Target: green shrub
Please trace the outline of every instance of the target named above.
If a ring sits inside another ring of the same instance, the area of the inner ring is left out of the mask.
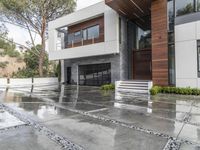
[[[187,87],[187,88],[171,87],[164,87],[154,86],[150,91],[151,95],[156,95],[160,93],[174,94],[187,95],[200,95],[200,89]]]
[[[110,90],[115,90],[115,85],[113,84],[105,84],[107,85],[102,85],[101,88],[101,90],[107,91]]]
[[[7,67],[7,64],[10,62],[5,61],[7,62],[0,62],[0,68],[4,68],[3,69]]]
[[[154,86],[150,91],[151,95],[156,95],[161,92],[161,88],[157,86]]]

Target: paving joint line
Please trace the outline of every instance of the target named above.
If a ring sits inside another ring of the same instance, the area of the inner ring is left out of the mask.
[[[42,125],[30,119],[18,112],[8,106],[4,104],[0,104],[0,108],[8,112],[12,115],[24,122],[28,125],[31,126],[38,131],[44,135],[45,135],[51,140],[52,140],[66,150],[84,150],[84,148],[83,147],[76,144],[72,142],[65,137],[59,135],[53,131]]]
[[[181,145],[181,142],[177,140],[174,138],[170,138],[166,144],[163,150],[179,150]]]
[[[21,124],[23,125],[19,125],[8,127],[7,127],[0,129],[0,133],[2,133],[12,130],[20,129],[31,126],[27,124]]]

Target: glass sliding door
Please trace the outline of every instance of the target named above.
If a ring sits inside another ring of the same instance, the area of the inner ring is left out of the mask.
[[[79,84],[81,85],[98,86],[105,84],[107,84],[111,83],[111,64],[109,63],[105,63],[103,64],[97,64],[87,65],[83,65],[79,66]]]

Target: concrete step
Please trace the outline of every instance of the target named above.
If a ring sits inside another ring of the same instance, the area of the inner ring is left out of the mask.
[[[148,90],[148,87],[144,87],[132,86],[123,86],[121,85],[117,88],[126,89],[130,89],[143,90]]]
[[[133,80],[131,81],[117,81],[116,84],[116,90],[117,92],[121,91],[126,92],[136,93],[140,93],[149,94],[149,90],[150,90],[152,86],[152,82],[150,81]]]

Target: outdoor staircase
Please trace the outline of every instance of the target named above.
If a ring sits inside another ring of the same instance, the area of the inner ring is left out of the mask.
[[[116,92],[126,92],[134,94],[134,93],[137,94],[150,94],[150,89],[151,89],[153,85],[152,81],[136,80],[131,80],[129,81],[117,81],[115,84],[116,88]]]

